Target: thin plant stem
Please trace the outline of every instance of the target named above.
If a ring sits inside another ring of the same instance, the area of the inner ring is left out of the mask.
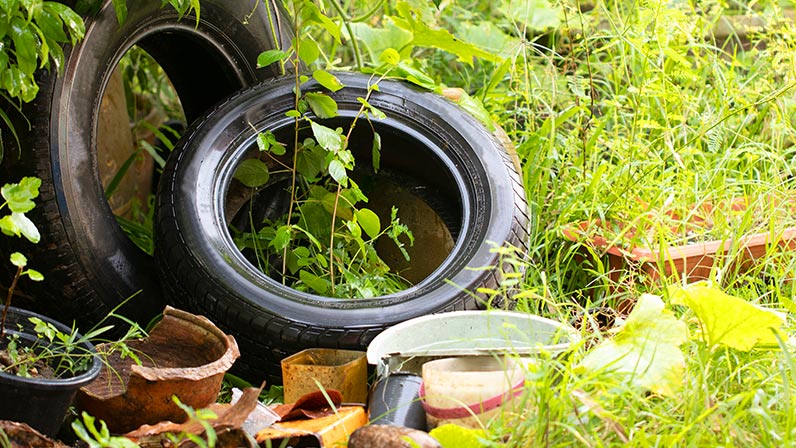
[[[334,274],[334,231],[337,211],[342,188],[341,184],[338,183],[332,215],[331,230],[329,253],[329,270],[332,294],[333,296],[335,291]],[[355,116],[345,138],[346,147],[351,136],[358,119],[364,112],[366,106],[365,104],[369,99],[373,90],[369,87],[367,91],[364,103],[361,105],[359,110]],[[378,84],[386,75],[390,70],[381,75],[379,79],[375,84]]]
[[[23,270],[23,266],[18,266],[16,273],[9,288],[3,310],[2,315],[0,318],[0,339],[5,335],[5,324],[8,310],[10,306],[12,300],[13,294],[19,279],[21,277]]]
[[[294,139],[291,184],[291,197],[288,210],[286,225],[290,225],[293,211],[296,200],[297,160],[298,162],[300,116],[294,117]],[[296,67],[299,67],[300,61],[299,54],[300,40],[298,37],[300,31],[298,20],[299,15],[298,6],[298,2],[294,0],[295,19],[294,24],[295,46],[295,54],[294,63]],[[300,99],[300,79],[299,70],[295,70],[294,76],[295,84],[295,94],[294,109],[298,111]],[[286,281],[287,263],[287,255],[288,245],[283,249],[282,270],[282,281],[284,285]]]
[[[370,10],[357,17],[349,19],[350,21],[355,23],[359,22],[363,22],[367,20],[375,14],[382,6],[386,0],[379,0]]]
[[[345,26],[349,34],[350,39],[357,67],[357,69],[361,71],[363,68],[362,58],[358,44],[351,27],[351,19],[347,15],[342,7],[337,0],[330,0],[331,3],[340,16],[344,26]]]

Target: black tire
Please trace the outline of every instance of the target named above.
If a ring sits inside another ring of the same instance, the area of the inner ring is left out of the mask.
[[[453,250],[437,269],[423,281],[400,293],[367,300],[341,300],[303,293],[287,287],[261,273],[236,249],[226,225],[224,204],[235,168],[255,146],[256,130],[268,129],[292,142],[292,120],[284,115],[294,105],[293,80],[283,79],[263,83],[234,96],[190,128],[171,155],[159,184],[156,224],[156,261],[167,293],[180,307],[208,316],[238,340],[242,354],[235,370],[255,382],[264,376],[280,384],[280,359],[308,347],[364,349],[377,334],[396,323],[427,314],[484,307],[483,297],[473,292],[479,287],[497,287],[500,271],[468,269],[496,266],[499,261],[488,242],[508,243],[522,249],[527,248],[527,205],[521,179],[505,149],[484,126],[444,97],[396,81],[383,81],[368,102],[385,113],[388,118],[371,122],[382,136],[381,168],[397,170],[440,195],[439,199],[455,206],[452,233],[457,234]],[[340,117],[325,122],[332,127],[349,123],[361,105],[356,98],[365,96],[369,77],[363,75],[337,74],[346,87],[331,95],[338,102]],[[350,148],[356,148],[357,132],[372,140],[371,126],[362,123],[356,127]],[[366,164],[371,145],[365,143],[366,152],[357,155],[358,164]],[[321,87],[311,82],[301,87],[303,91],[321,91]]]
[[[165,303],[151,258],[135,247],[119,228],[104,196],[97,165],[96,143],[99,103],[112,72],[125,52],[133,45],[141,46],[165,69],[180,99],[188,121],[202,115],[216,103],[244,87],[277,74],[274,67],[256,69],[256,59],[259,52],[289,43],[289,23],[283,11],[270,11],[262,4],[252,13],[253,2],[222,0],[202,0],[199,24],[192,13],[180,19],[175,10],[158,0],[138,0],[130,3],[128,15],[123,25],[118,24],[112,2],[107,0],[94,16],[86,18],[86,37],[73,48],[65,48],[65,62],[62,75],[42,70],[38,77],[40,91],[35,101],[24,105],[23,111],[31,125],[11,109],[21,142],[19,149],[10,138],[5,139],[7,152],[4,158],[5,181],[14,181],[28,174],[42,178],[41,196],[31,216],[43,235],[37,245],[24,244],[2,237],[5,250],[20,250],[29,256],[30,266],[43,272],[46,280],[39,285],[25,284],[26,293],[35,297],[34,308],[68,322],[75,319],[82,329],[95,324],[120,303],[141,289],[140,294],[121,309],[120,314],[144,324],[162,310]],[[274,42],[275,34],[283,42]]]

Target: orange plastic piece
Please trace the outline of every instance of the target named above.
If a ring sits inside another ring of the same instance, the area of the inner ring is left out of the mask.
[[[337,414],[321,418],[306,420],[296,420],[278,423],[257,433],[255,439],[263,447],[267,441],[271,441],[272,446],[280,446],[286,439],[288,446],[310,446],[331,447],[346,442],[351,434],[357,429],[367,424],[368,418],[362,406],[345,406],[337,409]]]

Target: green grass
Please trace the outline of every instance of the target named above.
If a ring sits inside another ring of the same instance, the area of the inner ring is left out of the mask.
[[[561,230],[571,223],[592,218],[618,222],[640,229],[630,243],[659,245],[682,242],[687,221],[702,204],[727,204],[744,197],[751,210],[734,214],[726,209],[710,216],[710,226],[687,227],[698,238],[732,239],[761,231],[779,231],[796,223],[793,205],[776,205],[769,198],[796,198],[796,29],[780,9],[793,4],[769,1],[729,4],[718,1],[689,2],[613,0],[589,2],[528,2],[537,6],[533,14],[510,13],[508,3],[476,1],[445,3],[427,8],[427,21],[506,57],[505,65],[477,62],[471,67],[445,52],[414,48],[413,62],[440,83],[462,87],[482,102],[514,141],[520,155],[532,219],[529,254],[505,253],[524,268],[524,276],[507,278],[499,293],[516,298],[517,309],[568,322],[577,312],[596,306],[615,307],[646,292],[664,295],[665,288],[677,280],[649,282],[629,270],[613,281],[608,275],[605,253],[564,239]],[[772,250],[750,270],[741,271],[731,262],[737,247],[714,268],[713,281],[722,290],[756,304],[786,312],[785,339],[778,348],[747,351],[707,347],[694,328],[694,314],[682,306],[667,305],[678,319],[691,324],[691,336],[681,347],[686,361],[682,388],[673,396],[663,396],[632,386],[610,373],[586,374],[576,367],[594,345],[612,334],[590,334],[566,357],[544,360],[529,375],[525,411],[488,424],[487,438],[511,446],[796,446],[794,345],[787,339],[793,332],[795,254]],[[711,35],[721,16],[752,13],[767,22],[765,28],[749,35],[752,50],[740,52],[738,35],[722,42]]]

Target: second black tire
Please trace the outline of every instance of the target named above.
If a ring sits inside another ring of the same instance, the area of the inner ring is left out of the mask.
[[[453,248],[441,264],[427,277],[405,291],[371,299],[335,299],[296,291],[264,275],[237,250],[227,226],[225,202],[236,168],[256,146],[257,133],[268,129],[292,142],[293,119],[284,114],[294,107],[293,78],[264,82],[231,97],[188,130],[168,161],[159,186],[156,222],[156,262],[169,298],[182,308],[211,317],[218,326],[237,337],[242,355],[236,366],[238,373],[255,382],[264,377],[279,384],[281,358],[309,347],[364,349],[378,333],[393,325],[426,314],[484,307],[484,297],[476,291],[479,287],[496,288],[500,280],[500,269],[485,269],[500,263],[491,243],[526,248],[528,219],[526,201],[521,178],[506,149],[485,126],[446,98],[399,81],[382,81],[367,101],[386,114],[386,119],[370,121],[382,140],[381,170],[397,173],[404,182],[417,185],[435,197],[428,205],[453,217],[445,220],[455,238]],[[365,98],[370,77],[357,74],[337,74],[346,88],[330,93],[312,81],[302,85],[302,92],[322,91],[336,100],[340,116],[324,124],[347,127],[361,106],[357,98]],[[354,129],[366,135],[356,138],[373,139],[370,125],[361,123]],[[367,151],[357,154],[358,164],[367,164],[371,145],[366,144]]]
[[[253,10],[254,2],[222,0],[202,0],[199,21],[193,12],[181,18],[175,10],[160,0],[138,0],[129,2],[127,17],[121,25],[117,22],[113,0],[105,0],[94,15],[87,17],[85,37],[75,45],[64,47],[65,59],[61,74],[40,69],[37,79],[40,90],[35,100],[22,106],[25,117],[8,107],[20,140],[19,149],[8,132],[3,132],[6,153],[3,162],[4,182],[15,182],[24,176],[39,176],[42,180],[41,196],[30,216],[41,232],[41,241],[33,246],[19,239],[1,238],[2,250],[22,252],[28,256],[30,266],[44,273],[46,280],[37,284],[27,283],[22,287],[36,300],[30,306],[67,323],[77,320],[80,329],[88,329],[129,297],[141,292],[117,312],[144,325],[166,305],[150,257],[133,245],[118,225],[106,199],[100,176],[97,138],[103,94],[114,69],[127,50],[136,45],[147,51],[164,69],[179,96],[186,118],[190,121],[204,114],[211,106],[244,87],[278,74],[274,67],[256,69],[257,56],[263,51],[290,44],[290,24],[286,12],[272,9],[270,1]]]

